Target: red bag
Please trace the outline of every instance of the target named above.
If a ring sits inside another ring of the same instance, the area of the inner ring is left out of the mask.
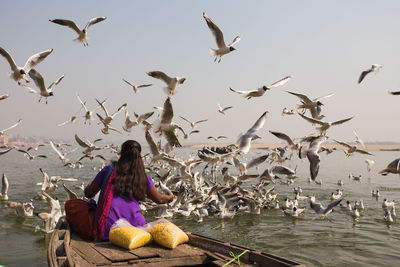
[[[96,210],[91,203],[81,199],[71,199],[65,202],[65,207],[66,219],[70,226],[72,230],[78,233],[80,237],[85,239],[94,240],[94,219]]]

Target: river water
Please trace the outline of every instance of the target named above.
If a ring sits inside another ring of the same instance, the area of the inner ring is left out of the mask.
[[[282,210],[262,210],[260,216],[246,213],[239,213],[231,219],[221,219],[211,216],[204,218],[203,223],[197,223],[192,219],[176,215],[171,220],[184,230],[204,235],[267,252],[312,266],[398,266],[400,259],[400,226],[398,222],[389,224],[383,221],[384,213],[381,206],[384,198],[399,201],[400,179],[397,175],[382,176],[377,173],[394,159],[400,157],[400,152],[374,151],[375,156],[368,156],[375,161],[371,172],[367,172],[364,155],[355,155],[348,158],[340,150],[328,155],[321,153],[321,164],[318,178],[323,180],[323,185],[309,184],[307,180],[309,174],[307,161],[302,161],[295,157],[284,165],[293,168],[297,167],[297,177],[291,186],[275,183],[275,192],[279,193],[278,198],[282,204],[286,196],[294,198],[293,188],[299,186],[303,189],[302,195],[315,195],[317,200],[326,206],[330,201],[330,193],[338,188],[337,181],[341,178],[344,182],[344,202],[348,200],[353,203],[361,198],[364,202],[365,208],[358,220],[354,220],[349,214],[338,209],[329,216],[330,221],[318,219],[315,213],[309,206],[308,202],[301,202],[299,206],[306,206],[306,211],[296,219],[284,216]],[[25,202],[34,197],[41,189],[36,183],[43,181],[39,168],[43,168],[50,176],[77,177],[80,182],[65,182],[70,188],[92,180],[97,172],[93,167],[100,167],[99,161],[86,161],[82,169],[74,169],[63,167],[60,161],[54,156],[48,158],[31,161],[23,157],[22,153],[12,151],[0,157],[0,173],[5,172],[9,180],[9,201],[18,201]],[[50,235],[35,231],[35,226],[43,224],[38,217],[19,218],[3,201],[0,205],[0,265],[9,266],[47,266],[46,254],[47,246]],[[45,201],[34,200],[35,212],[49,212],[49,207]],[[173,151],[180,157],[184,158],[194,154],[197,150],[186,148]],[[60,183],[59,188],[55,193],[62,204],[67,196]],[[148,222],[156,219],[157,211],[143,213]],[[255,148],[245,158],[250,159],[266,151]],[[362,175],[361,182],[350,180],[347,175],[351,172],[355,175]],[[371,196],[371,190],[379,189],[382,196],[378,199]],[[264,162],[259,168],[260,173],[270,165]],[[47,147],[40,152],[53,154]],[[84,193],[78,189],[73,190],[81,197]],[[235,173],[231,165],[231,174]],[[257,172],[253,168],[249,173]],[[111,158],[111,153],[105,155]]]

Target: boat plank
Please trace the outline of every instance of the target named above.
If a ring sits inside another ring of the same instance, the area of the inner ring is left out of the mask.
[[[191,266],[196,265],[205,264],[210,262],[209,259],[206,254],[202,254],[204,255],[187,256],[183,257],[171,258],[152,258],[134,261],[129,261],[130,266],[138,266],[155,267],[164,266],[162,267],[177,266]]]
[[[118,262],[127,261],[140,258],[138,256],[131,253],[127,250],[119,247],[109,242],[102,242],[98,243],[95,243],[93,247],[96,250],[109,260],[112,262]]]
[[[159,253],[158,252],[157,247],[154,246],[154,244],[150,244],[143,247],[141,247],[128,251],[131,253],[135,255],[140,258],[149,258],[160,257]]]
[[[97,265],[104,265],[111,264],[111,262],[96,250],[93,248],[93,244],[83,240],[72,239],[70,243],[70,246],[83,258],[90,263]]]
[[[76,251],[72,249],[70,251],[70,255],[72,260],[72,264],[71,262],[70,265],[72,267],[76,266],[75,267],[93,267],[97,266],[87,261],[76,252]]]

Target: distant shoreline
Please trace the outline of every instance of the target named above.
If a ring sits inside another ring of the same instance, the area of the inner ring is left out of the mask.
[[[365,149],[358,145],[358,148],[369,151],[400,151],[400,144],[366,144],[366,145]],[[214,144],[210,143],[207,143],[203,144],[197,144],[186,146],[186,147],[198,149],[205,147],[224,147],[231,144],[224,144],[218,143]],[[269,149],[267,148],[273,149],[279,147],[283,147],[286,145],[282,144],[252,144],[251,147],[253,149]],[[338,144],[325,144],[324,147],[330,148],[343,149],[343,146],[342,146]]]

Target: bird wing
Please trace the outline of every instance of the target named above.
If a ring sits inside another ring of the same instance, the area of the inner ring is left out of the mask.
[[[269,154],[267,154],[253,159],[248,163],[246,168],[249,169],[260,164],[266,160],[269,156]]]
[[[168,85],[171,81],[173,79],[164,73],[165,72],[160,71],[151,71],[147,72],[148,75],[154,78],[159,79],[163,81]]]
[[[355,152],[362,153],[360,154],[374,155],[364,150],[358,149],[357,148]]]
[[[208,119],[205,119],[197,121],[193,124],[197,124],[208,121]]]
[[[334,141],[341,145],[346,147],[350,149],[352,147],[350,145],[344,142],[338,141],[334,139],[333,138]]]
[[[319,170],[320,157],[319,157],[318,153],[314,153],[311,152],[307,153],[307,157],[310,163],[310,175],[312,180],[315,181],[316,178],[318,174]]]
[[[247,94],[254,91],[255,90],[251,91],[241,91],[233,89],[230,87],[229,89],[234,92],[241,94]],[[257,91],[256,89],[255,91]]]
[[[182,146],[177,138],[176,134],[175,134],[174,130],[169,130],[167,131],[163,131],[164,136],[167,140],[168,143],[173,147],[182,147]]]
[[[33,80],[36,86],[40,89],[41,93],[46,93],[47,91],[45,85],[44,79],[42,75],[36,70],[33,67],[28,73],[29,75]]]
[[[233,108],[233,106],[228,106],[224,108],[223,107],[222,111],[225,111],[229,109]]]
[[[291,94],[296,96],[302,100],[306,103],[311,103],[312,101],[305,95],[293,92],[287,91],[285,91]]]
[[[170,124],[174,115],[173,109],[170,97],[168,97],[164,103],[163,109],[161,117],[161,123]]]
[[[354,116],[352,117],[337,121],[331,123],[331,125],[338,125],[348,121],[352,119],[353,117],[354,119]]]
[[[5,49],[0,46],[0,55],[2,55],[8,62],[12,70],[12,71],[16,71],[18,68],[14,61],[12,57]]]
[[[309,122],[315,124],[324,125],[324,122],[322,122],[318,120],[308,117],[300,113],[298,113],[300,116]]]
[[[372,71],[370,68],[369,70],[363,71],[360,75],[358,81],[358,83],[361,83],[363,79],[364,79],[366,75],[370,73]]]
[[[68,199],[77,199],[78,197],[76,193],[75,193],[71,190],[63,183],[64,184],[62,184],[64,188],[68,195]]]
[[[56,147],[52,141],[48,142],[50,143],[50,145],[54,151],[58,154],[59,157],[64,158],[64,156]]]
[[[108,112],[104,105],[104,101],[102,102],[98,101],[100,100],[95,99],[99,105],[103,110],[105,113],[106,117],[110,117],[109,116]]]
[[[157,146],[154,141],[149,131],[146,131],[145,133],[145,137],[148,144],[151,152],[153,156],[159,155],[160,153],[158,148],[157,147]]]
[[[365,145],[362,139],[360,138],[355,130],[353,130],[353,132],[356,138],[356,142],[358,142],[361,146],[365,148]]]
[[[285,141],[291,146],[295,146],[295,145],[291,138],[287,135],[283,133],[279,132],[268,131],[272,134],[276,136],[276,137],[281,139]]]
[[[263,127],[265,123],[266,119],[266,118],[268,111],[265,111],[257,120],[253,126],[246,132],[249,133],[255,133],[255,132]]]
[[[139,115],[140,116],[136,119],[138,124],[139,124],[151,117],[154,113],[154,110],[153,112],[149,112]]]
[[[127,105],[127,103],[125,103],[121,105],[117,110],[117,111],[112,114],[111,117],[113,117],[123,110]]]
[[[84,31],[87,31],[89,27],[106,19],[106,17],[96,17],[91,19],[90,19],[88,23],[87,24],[84,29],[86,30]]]
[[[141,84],[143,85],[139,85],[136,87],[141,88],[148,87],[154,85],[152,84]]]
[[[388,91],[389,94],[396,95],[400,95],[400,91]]]
[[[320,97],[316,98],[312,101],[316,102],[326,98],[328,98],[334,95],[334,93],[333,93]]]
[[[343,200],[341,199],[337,199],[339,200],[334,201],[328,205],[326,209],[324,210],[324,214],[325,214],[329,211],[331,210],[336,206]]]
[[[54,49],[50,49],[42,52],[40,52],[31,56],[26,62],[23,68],[25,72],[28,72],[30,70],[45,59],[53,50]]]
[[[81,31],[75,23],[76,22],[70,21],[72,20],[58,19],[51,19],[48,21],[64,26],[66,26],[72,29],[78,34],[82,33],[81,32]]]
[[[75,135],[75,139],[77,142],[81,147],[86,148],[90,147],[89,145],[78,137],[76,133]]]
[[[77,93],[76,95],[78,100],[83,108],[84,108],[85,112],[87,112],[88,111],[85,105]]]
[[[226,47],[226,45],[224,39],[223,33],[215,23],[209,18],[205,12],[203,12],[203,16],[206,21],[207,24],[215,39],[217,45],[219,49],[220,48]],[[235,39],[238,38],[237,36]],[[239,39],[240,41],[240,36]]]
[[[232,42],[227,46],[230,47],[234,45],[240,41],[241,39],[241,37],[240,36],[236,36]]]
[[[5,174],[3,172],[2,181],[2,186],[1,193],[3,196],[7,195],[8,190],[9,186],[9,183],[7,178]]]
[[[4,132],[14,128],[19,125],[22,121],[22,119],[19,119],[15,124],[5,129],[0,131],[1,132],[3,133]]]
[[[132,87],[134,87],[134,85],[128,81],[122,78],[123,81]]]
[[[179,116],[180,118],[184,120],[190,124],[192,124],[192,122],[185,118],[181,116]]]
[[[283,166],[273,166],[271,170],[274,174],[276,174],[291,175],[295,174],[295,171],[287,167]]]
[[[53,82],[49,85],[48,90],[52,89],[53,86],[57,85],[62,81],[65,76],[66,75],[61,75],[63,76],[60,76],[57,80]]]
[[[268,88],[272,88],[284,85],[286,83],[291,79],[291,76],[287,76],[279,80],[268,86]]]

